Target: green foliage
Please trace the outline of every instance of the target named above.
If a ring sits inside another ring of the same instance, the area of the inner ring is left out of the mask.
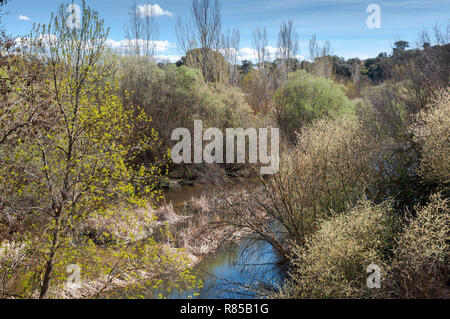
[[[85,292],[77,296],[92,297],[118,285],[117,280],[121,279],[130,285],[157,284],[166,272],[175,274],[174,285],[183,280],[195,284],[195,278],[189,275],[189,265],[183,252],[167,248],[151,239],[146,239],[134,246],[130,246],[128,240],[117,238],[111,240],[109,259],[102,257],[93,241],[77,233],[81,225],[94,215],[107,215],[115,207],[122,205],[135,209],[150,201],[154,205],[160,198],[160,193],[156,189],[156,181],[164,173],[157,162],[147,162],[131,166],[137,156],[150,150],[159,138],[155,130],[147,129],[152,121],[139,108],[133,109],[126,108],[118,94],[118,82],[110,77],[111,64],[100,59],[108,33],[104,28],[98,14],[83,3],[83,16],[80,29],[70,30],[67,24],[68,14],[62,5],[57,16],[52,15],[51,23],[47,26],[36,25],[31,49],[44,63],[44,78],[52,95],[47,104],[53,125],[32,125],[32,134],[25,135],[0,150],[3,164],[0,172],[1,192],[11,200],[2,205],[2,211],[14,211],[17,216],[32,215],[31,220],[38,220],[25,234],[17,236],[14,247],[27,247],[19,263],[9,263],[0,269],[7,280],[1,284],[7,288],[10,279],[14,277],[22,283],[12,290],[17,297],[57,297],[74,294],[65,285],[68,265],[77,264],[81,267]],[[59,41],[48,40],[43,41],[48,34],[55,36]],[[16,89],[21,87],[20,77],[14,84]],[[12,109],[17,108],[17,100],[11,100]],[[23,121],[22,117],[17,117],[17,121]]]
[[[397,40],[394,44],[395,49],[399,50],[403,50],[402,51],[410,47],[409,42],[400,40],[398,42]]]
[[[232,127],[238,127],[243,124],[243,116],[248,117],[250,110],[239,90],[223,84],[209,85],[205,83],[199,70],[192,69],[185,66],[177,67],[170,65],[161,70],[155,65],[143,59],[133,58],[125,58],[120,84],[126,104],[140,107],[152,118],[155,125],[162,124],[157,129],[161,136],[168,136],[168,140],[173,129],[179,127],[191,128],[194,119],[201,119],[210,126],[219,128]]]
[[[245,76],[246,75],[252,70],[254,69],[254,63],[248,60],[243,60],[241,63],[241,65],[239,67],[240,72]]]
[[[306,124],[325,116],[338,117],[347,114],[353,114],[355,106],[346,96],[343,88],[328,79],[316,77],[302,70],[289,75],[288,80],[285,85],[276,92],[274,98],[277,110],[277,118],[280,129],[284,136],[286,136],[290,142],[294,142],[296,133]]]
[[[178,65],[185,65],[191,68],[195,69],[200,70],[205,78],[206,82],[218,82],[227,83],[229,76],[229,64],[221,53],[211,49],[203,48],[202,49],[197,48],[188,51],[181,61],[179,61]]]
[[[242,128],[251,127],[253,122],[252,111],[246,102],[244,95],[239,89],[225,85],[218,84],[214,86],[206,87],[204,92],[200,91],[204,105],[197,116],[202,116],[199,118],[204,118],[207,126],[220,128],[221,130],[225,130],[227,128]]]
[[[205,83],[199,70],[189,68],[185,66],[176,67],[175,65],[168,65],[163,70],[147,60],[134,57],[126,57],[123,62],[120,72],[120,83],[121,95],[127,107],[135,110],[137,107],[142,108],[146,115],[152,118],[152,123],[148,128],[152,127],[158,132],[161,143],[149,154],[144,155],[143,160],[164,155],[177,141],[170,141],[173,130],[180,127],[190,129],[192,134],[194,120],[202,119],[205,128],[216,127],[221,129],[237,127],[249,127],[253,122],[250,108],[245,101],[244,95],[236,88],[221,83],[211,84]],[[186,166],[182,169],[190,176],[190,167]]]
[[[206,18],[197,12],[198,46],[192,41],[185,42],[186,56],[176,64],[156,64],[147,56],[120,56],[104,49],[109,32],[99,14],[83,2],[80,28],[69,28],[70,13],[63,4],[47,25],[34,25],[32,34],[17,41],[0,34],[0,298],[93,298],[117,296],[160,297],[174,289],[198,289],[203,285],[191,272],[191,259],[177,244],[166,223],[178,219],[175,213],[155,212],[155,206],[162,197],[159,187],[169,167],[186,171],[173,177],[196,177],[199,166],[170,166],[171,133],[175,128],[184,127],[192,130],[193,120],[203,120],[204,127],[227,128],[269,126],[276,120],[284,140],[279,173],[264,179],[252,192],[238,190],[215,205],[202,207],[201,225],[213,206],[231,215],[200,228],[185,247],[202,252],[217,248],[221,237],[224,243],[245,235],[269,243],[290,266],[290,278],[278,296],[298,298],[449,297],[449,224],[448,190],[450,163],[448,38],[435,27],[437,45],[432,46],[426,33],[422,34],[423,49],[408,50],[409,42],[396,41],[392,56],[382,52],[378,57],[362,61],[323,54],[312,62],[279,59],[256,64],[242,60],[240,80],[232,76],[234,85],[240,83],[241,89],[227,85],[231,66],[208,38],[212,36],[219,40],[218,22],[213,31],[200,27]],[[367,290],[367,266],[371,264],[382,265],[382,290]],[[75,264],[81,268],[80,288],[67,286],[68,267]],[[225,164],[224,168],[232,172],[237,166]],[[216,23],[221,19],[215,2]],[[365,100],[349,100],[346,96],[361,97]],[[288,68],[294,71],[286,80]],[[353,117],[357,107],[359,119]]]

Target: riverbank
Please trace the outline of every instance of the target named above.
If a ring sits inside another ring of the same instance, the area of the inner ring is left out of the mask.
[[[100,263],[114,264],[117,253],[114,247],[119,242],[128,246],[130,251],[147,240],[152,239],[163,255],[172,255],[182,267],[175,269],[140,269],[132,276],[128,273],[114,272],[96,275],[82,275],[82,279],[78,284],[68,285],[63,282],[49,288],[48,298],[106,298],[116,296],[115,292],[127,291],[129,287],[141,285],[136,278],[143,282],[151,282],[161,275],[166,278],[172,274],[183,272],[183,267],[199,269],[199,265],[215,260],[217,256],[230,255],[249,234],[249,229],[233,227],[229,220],[230,203],[239,203],[243,205],[252,200],[248,185],[255,185],[257,181],[252,179],[225,179],[217,178],[213,181],[206,179],[191,184],[174,181],[170,182],[171,187],[164,190],[162,199],[156,208],[149,203],[143,207],[120,206],[89,217],[73,231],[74,245],[89,239],[95,244],[94,254]],[[26,247],[17,247],[12,243],[4,242],[1,247],[10,247],[4,249],[12,259],[16,260],[28,253]],[[193,294],[195,289],[191,289]]]
[[[143,208],[131,210],[124,207],[118,208],[109,214],[92,217],[79,232],[91,238],[97,243],[106,247],[114,242],[114,238],[128,242],[131,246],[152,236],[161,246],[183,259],[184,264],[192,269],[201,264],[204,260],[220,251],[229,251],[238,245],[248,234],[244,231],[236,231],[224,222],[227,209],[226,196],[219,196],[218,192],[224,192],[222,185],[214,185],[203,183],[196,183],[190,186],[172,182],[172,187],[164,192],[164,198],[158,208],[154,209],[149,205]],[[125,291],[130,286],[137,284],[131,276],[105,276],[92,280],[81,281],[79,285],[65,286],[53,289],[51,296],[58,298],[93,298],[111,294],[118,291]],[[144,281],[150,281],[155,276],[150,272],[141,271],[139,277]],[[248,196],[242,197],[243,192],[235,189],[233,193],[228,189],[228,198],[234,197],[247,198]],[[176,273],[180,269],[171,269]]]

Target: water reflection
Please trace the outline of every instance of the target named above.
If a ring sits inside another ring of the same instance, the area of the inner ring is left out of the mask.
[[[223,298],[234,299],[241,299],[256,298],[260,297],[257,292],[262,288],[277,287],[282,281],[284,272],[277,262],[279,258],[273,249],[269,244],[261,242],[253,242],[245,241],[238,247],[229,251],[217,253],[206,257],[196,268],[196,272],[198,276],[204,283],[204,287],[199,291],[199,295],[192,298],[209,299],[219,299]],[[167,298],[178,299],[184,299],[193,295],[195,291],[186,290],[188,291],[174,292]]]

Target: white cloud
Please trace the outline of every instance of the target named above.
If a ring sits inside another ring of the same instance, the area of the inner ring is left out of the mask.
[[[244,60],[248,60],[253,62],[256,63],[258,58],[256,50],[255,50],[251,48],[243,48],[239,50],[238,60],[242,61]],[[266,46],[266,55],[265,60],[268,61],[272,61],[276,59],[278,55],[278,48],[270,46]],[[297,55],[296,58],[300,60],[300,61],[304,59],[304,56],[300,55]]]
[[[163,9],[157,4],[151,5],[153,4],[147,4],[145,5],[138,5],[137,7],[137,11],[140,15],[141,17],[154,16],[156,17],[161,16],[166,16],[173,17],[174,13],[168,11]]]
[[[28,21],[32,19],[27,16],[23,15],[19,15],[18,19],[24,21]]]
[[[239,50],[239,59],[242,60],[248,60],[254,62],[258,61],[257,60],[257,51],[251,48],[243,48]],[[267,47],[266,48],[266,55],[265,59],[268,61],[273,60],[276,58],[277,50],[277,48],[269,46]]]
[[[171,48],[175,48],[177,45],[173,44],[166,40],[163,41],[150,41],[155,47],[155,52],[160,53],[154,55],[153,58],[158,62],[168,62],[175,63],[181,59],[181,55],[174,55],[169,53],[163,54]],[[127,40],[123,40],[117,41],[111,39],[107,39],[106,44],[112,48],[119,51],[120,53],[127,54],[127,49],[128,47]],[[142,48],[145,44],[145,40],[139,39],[139,43]]]
[[[37,37],[37,39],[44,42],[45,43],[49,43],[53,42],[53,43],[57,41],[58,39],[55,35],[51,34],[45,34]]]
[[[45,35],[40,35],[35,38],[35,40],[40,41],[43,46],[48,46],[49,44],[56,43],[58,39],[55,35],[49,34],[43,34]],[[15,42],[19,45],[26,44],[30,43],[31,38],[27,37],[24,38],[18,37],[15,40]]]
[[[157,52],[166,52],[171,48],[175,48],[176,46],[177,45],[173,44],[166,40],[162,41],[149,41],[150,46],[154,45],[154,51]],[[123,50],[127,50],[128,46],[127,40],[123,40],[117,41],[110,39],[108,39],[105,43],[114,49]],[[146,43],[146,41],[142,39],[138,39],[140,47],[144,47]]]
[[[275,58],[277,53],[278,49],[274,47],[269,46],[267,47],[266,48],[266,49],[272,59]]]
[[[250,48],[242,48],[239,52],[239,59],[242,60],[256,61],[257,57],[257,54],[255,50]]]
[[[154,57],[156,61],[161,62],[169,62],[174,63],[180,60],[181,58],[181,56],[177,55],[155,55]]]

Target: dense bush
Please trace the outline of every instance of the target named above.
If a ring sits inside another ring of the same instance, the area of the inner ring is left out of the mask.
[[[246,98],[250,106],[251,106],[255,113],[266,115],[271,111],[273,111],[274,102],[273,97],[274,92],[277,87],[279,80],[279,75],[276,70],[267,67],[259,70],[250,70],[242,79],[242,88],[246,95]]]
[[[171,141],[172,131],[176,128],[187,128],[193,133],[194,120],[203,120],[203,128],[216,127],[223,130],[227,128],[252,126],[252,114],[243,94],[239,89],[222,84],[206,84],[199,70],[191,69],[185,66],[176,67],[175,65],[168,65],[163,70],[150,61],[136,57],[127,57],[120,71],[122,75],[120,82],[121,93],[126,105],[136,110],[142,108],[148,117],[152,117],[152,124],[148,128],[148,135],[154,131],[158,132],[161,143],[157,149],[153,149],[153,154],[145,154],[143,160],[152,160],[154,156],[162,157],[177,141]],[[192,170],[191,166],[184,166],[184,170]]]
[[[395,222],[389,225],[379,220],[372,225],[385,225],[378,231],[370,226],[371,220],[376,214],[359,218],[354,213],[360,206],[331,220],[325,221],[304,245],[294,246],[295,257],[291,262],[293,267],[292,278],[281,295],[285,297],[329,298],[394,297],[399,298],[445,298],[449,296],[449,228],[450,224],[448,202],[445,198],[449,180],[449,116],[448,90],[439,93],[432,103],[415,115],[408,95],[409,87],[396,83],[386,83],[371,90],[369,109],[359,114],[362,121],[360,130],[367,135],[372,135],[372,141],[376,146],[369,167],[373,167],[368,194],[378,200],[392,198],[398,218],[416,204],[426,202],[433,189],[445,190],[443,195],[433,195],[428,205],[416,207],[415,213],[402,224]],[[382,290],[368,291],[364,281],[368,276],[364,269],[371,263],[382,265]],[[333,162],[332,157],[316,152],[326,158],[326,163]],[[323,196],[333,202],[334,192]],[[295,175],[294,165],[285,171]],[[345,203],[345,198],[336,198],[335,203]],[[313,142],[302,144],[302,149],[307,149]],[[398,239],[394,237],[402,227],[402,232]],[[320,167],[320,161],[316,160],[313,167]],[[291,194],[288,188],[282,187],[283,192]],[[303,168],[307,166],[302,162],[297,165]],[[318,224],[317,215],[313,219]],[[290,202],[300,203],[299,199]],[[352,232],[357,228],[361,232]],[[342,157],[337,161],[343,163]],[[367,237],[363,239],[364,230]],[[329,147],[325,141],[325,149]]]
[[[450,298],[450,289],[448,285],[450,278],[450,212],[448,200],[439,195],[432,195],[428,206],[416,208],[416,217],[410,217],[405,224],[404,231],[397,241],[397,245],[393,260],[387,267],[387,275],[383,283],[385,294],[390,297],[411,298]]]
[[[153,127],[158,133],[162,140],[166,143],[170,140],[171,133],[174,128],[181,127],[190,127],[192,124],[192,118],[197,112],[199,98],[197,92],[202,80],[200,72],[183,67],[179,68],[171,66],[164,70],[159,68],[153,63],[145,59],[137,57],[125,57],[120,71],[121,75],[119,83],[123,98],[127,106],[133,108],[142,108],[148,116],[152,117],[153,123]]]
[[[377,297],[412,298],[448,298],[450,294],[448,285],[450,271],[449,266],[450,247],[448,240],[450,233],[450,212],[447,199],[438,194],[430,196],[430,202],[425,207],[416,207],[415,211],[403,223],[387,202],[376,206],[366,201],[361,202],[355,207],[344,213],[322,222],[319,228],[304,245],[294,245],[291,261],[292,270],[289,279],[277,297],[287,298],[354,298]],[[367,274],[366,269],[371,264],[381,265],[381,290],[368,290],[366,284]]]
[[[418,149],[413,141],[410,126],[414,119],[414,115],[406,103],[407,95],[407,89],[403,83],[388,82],[375,87],[366,89],[362,94],[364,101],[357,110],[358,115],[365,131],[376,139],[380,144],[379,156],[374,164],[377,168],[377,174],[374,178],[371,197],[379,201],[383,201],[389,198],[395,198],[395,207],[403,211],[407,208],[426,201],[430,191],[427,185],[423,184],[417,170],[420,155]]]
[[[419,168],[419,173],[424,180],[435,183],[448,186],[450,179],[450,90],[447,89],[425,110],[419,113],[417,117],[417,123],[412,128],[414,136],[414,141],[420,145],[421,149],[421,156]]]
[[[450,270],[449,266],[450,248],[448,241],[450,233],[450,212],[447,200],[439,194],[431,195],[428,205],[417,208],[403,223],[387,201],[377,206],[365,200],[344,213],[322,222],[318,230],[310,236],[304,245],[294,245],[290,259],[291,271],[289,279],[277,296],[284,298],[376,298],[380,297],[399,298],[448,298],[450,294],[448,285]],[[369,290],[365,282],[368,278],[367,267],[372,264],[379,265],[381,272],[381,289]]]
[[[404,83],[392,83],[383,83],[377,87],[366,89],[363,95],[364,101],[358,109],[358,115],[366,132],[380,142],[380,155],[375,163],[378,173],[374,179],[373,197],[381,201],[394,196],[396,202],[396,207],[403,211],[408,207],[412,207],[417,204],[424,204],[431,193],[443,187],[448,181],[448,174],[445,178],[448,167],[449,142],[448,137],[448,94],[444,93],[434,98],[435,102],[423,109],[417,114],[410,108],[411,104],[408,85]]]
[[[372,264],[381,265],[384,250],[388,247],[394,233],[395,220],[392,216],[390,206],[386,204],[376,206],[369,202],[363,200],[354,208],[342,214],[323,222],[317,232],[312,235],[304,246],[295,246],[293,256],[291,260],[294,269],[286,286],[282,291],[281,296],[295,298],[359,298],[372,296],[374,291],[367,288],[367,267]]]
[[[248,121],[243,118],[250,116],[250,109],[246,103],[243,94],[238,89],[221,84],[209,85],[205,83],[200,71],[183,66],[167,65],[163,70],[150,61],[134,57],[128,57],[124,62],[121,72],[123,74],[120,84],[123,95],[130,106],[141,107],[153,120],[158,127],[155,127],[162,137],[168,136],[169,140],[173,128],[180,127],[191,128],[194,119],[200,119],[204,121],[204,126],[211,126],[220,128],[244,126]]]
[[[305,298],[425,298],[438,297],[449,298],[450,211],[448,205],[450,175],[449,32],[434,29],[436,40],[433,44],[425,31],[415,49],[407,50],[409,42],[396,41],[392,54],[382,53],[372,60],[346,59],[331,55],[328,43],[320,51],[314,36],[310,43],[311,62],[296,60],[296,35],[291,22],[281,26],[276,59],[268,58],[266,32],[256,28],[253,41],[259,62],[244,61],[238,68],[239,31],[221,35],[219,1],[192,1],[194,29],[177,22],[177,41],[185,56],[175,64],[154,62],[148,42],[137,39],[154,39],[153,14],[141,20],[134,5],[126,45],[147,46],[143,57],[140,50],[119,49],[121,54],[105,48],[110,35],[98,13],[83,2],[80,28],[70,28],[71,14],[63,4],[47,25],[34,24],[31,34],[20,39],[11,39],[0,29],[0,298],[108,297],[113,289],[122,297],[129,291],[167,292],[183,287],[195,290],[202,285],[189,271],[197,259],[176,248],[179,243],[195,254],[206,254],[241,240],[244,255],[250,256],[252,243],[259,240],[270,245],[290,276],[277,297]],[[253,174],[246,164],[171,164],[167,152],[177,141],[170,140],[174,128],[193,129],[194,120],[203,120],[203,128],[279,127],[282,135],[279,172],[257,180],[226,179],[244,167],[246,176]],[[178,181],[167,181],[167,167],[173,179],[192,179],[202,174],[199,183],[211,178],[225,181],[215,195],[207,184],[209,193],[183,207],[186,219],[178,216],[171,204],[155,209],[162,196],[161,184],[178,186]],[[367,289],[367,265],[381,265],[382,289]],[[81,265],[81,289],[67,286],[68,266]],[[168,225],[183,220],[187,222],[174,228],[178,234],[172,238]],[[258,289],[265,292],[276,289],[270,284],[258,283]],[[135,40],[129,36],[134,27]],[[256,266],[255,259],[246,260]]]
[[[360,124],[355,120],[345,118],[336,120],[320,120],[309,126],[304,128],[298,136],[297,144],[291,152],[286,152],[281,161],[279,174],[272,179],[275,181],[274,190],[283,189],[287,193],[278,192],[284,201],[289,201],[289,205],[296,220],[302,215],[312,221],[332,209],[338,211],[344,209],[348,202],[356,201],[364,192],[365,187],[368,186],[374,173],[373,160],[376,155],[377,144],[361,129]]]
[[[285,137],[291,142],[295,142],[295,132],[299,131],[302,126],[313,121],[313,120],[327,116],[335,117],[344,114],[353,114],[355,106],[346,96],[343,88],[331,80],[314,76],[301,69],[300,71],[290,74],[289,78],[285,85],[276,92],[274,97],[279,128]]]
[[[295,147],[285,151],[280,161],[280,171],[264,181],[264,197],[268,198],[270,203],[255,201],[255,205],[243,206],[233,205],[233,211],[242,226],[254,225],[254,231],[260,239],[267,241],[283,256],[289,255],[290,240],[300,244],[304,243],[305,237],[316,230],[319,220],[329,215],[331,210],[339,212],[345,209],[348,203],[356,202],[362,196],[374,173],[373,160],[376,155],[377,144],[362,130],[360,124],[355,120],[345,118],[336,120],[320,120],[304,128],[298,136],[298,141]],[[276,223],[277,227],[264,227],[267,216]],[[257,223],[252,220],[261,215],[262,220]],[[260,215],[257,210],[266,212]]]
[[[377,86],[364,89],[361,94],[364,101],[357,110],[357,113],[364,122],[367,130],[373,134],[391,144],[398,142],[401,143],[409,139],[408,127],[412,120],[411,113],[407,108],[405,101],[405,95],[406,89],[404,85],[400,83],[384,83]]]
[[[177,64],[179,65],[185,65],[191,68],[199,70],[202,74],[207,76],[206,81],[209,82],[221,82],[226,83],[230,75],[229,65],[222,54],[216,51],[209,49],[193,49],[186,52],[186,56],[181,59]]]

